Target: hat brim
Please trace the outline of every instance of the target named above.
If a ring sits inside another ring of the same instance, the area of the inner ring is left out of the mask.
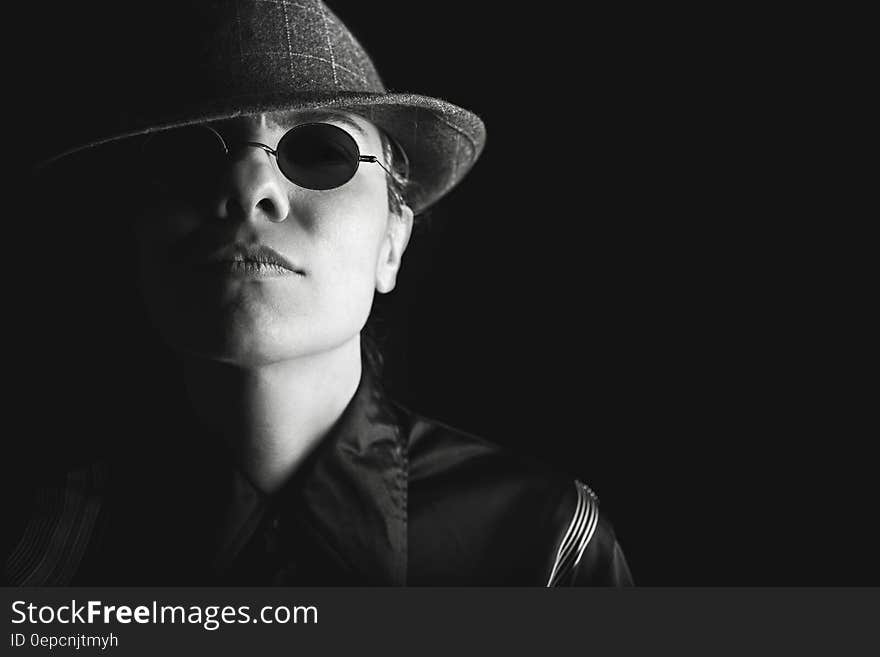
[[[184,107],[164,116],[114,116],[96,122],[102,130],[41,159],[36,168],[44,169],[76,153],[132,137],[191,124],[275,111],[326,109],[346,110],[363,116],[394,138],[406,152],[410,167],[410,182],[407,193],[407,202],[416,214],[423,212],[459,183],[478,159],[485,145],[486,133],[483,121],[474,113],[441,99],[414,94],[394,93],[337,93],[330,96],[264,96],[226,98],[215,103],[201,103],[195,107]]]

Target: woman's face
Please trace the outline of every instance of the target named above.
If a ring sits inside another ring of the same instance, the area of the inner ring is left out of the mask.
[[[208,187],[186,177],[174,192],[147,182],[139,186],[143,195],[134,225],[139,252],[141,286],[153,321],[168,343],[178,351],[244,366],[253,366],[321,354],[357,340],[369,314],[375,291],[386,292],[392,290],[412,225],[412,213],[405,205],[398,214],[390,213],[385,170],[376,163],[361,163],[353,178],[339,188],[317,191],[297,186],[280,172],[276,158],[257,147],[232,148],[233,143],[259,142],[275,148],[287,129],[303,122],[325,121],[343,128],[355,139],[362,155],[376,155],[385,164],[378,129],[367,120],[352,114],[303,115],[292,111],[226,120],[210,124],[230,145],[230,156],[217,183]],[[257,262],[267,258],[261,247],[273,250],[289,263],[290,269]]]

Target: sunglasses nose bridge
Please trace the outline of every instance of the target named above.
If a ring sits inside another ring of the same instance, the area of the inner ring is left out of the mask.
[[[274,223],[279,223],[285,220],[290,211],[290,201],[284,185],[281,181],[284,177],[277,170],[277,165],[270,156],[278,154],[268,146],[259,142],[232,142],[228,153],[227,172],[223,177],[222,192],[220,200],[220,216],[236,217],[244,221],[254,221],[262,217]],[[265,156],[259,154],[252,146],[264,152]]]
[[[244,145],[253,147],[258,148],[264,151],[268,154],[276,157],[276,159],[278,155],[277,150],[273,149],[267,145],[260,142],[251,141],[243,142],[243,146]]]
[[[234,167],[238,160],[247,159],[254,154],[253,148],[264,152],[269,162],[270,166],[274,169],[278,166],[278,151],[264,143],[255,141],[231,141],[228,147],[224,141],[227,162]],[[287,178],[282,171],[281,173],[282,177]],[[274,156],[275,162],[271,162]]]

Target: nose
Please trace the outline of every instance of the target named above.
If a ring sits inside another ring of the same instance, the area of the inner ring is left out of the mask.
[[[276,223],[284,221],[290,212],[290,204],[284,187],[271,156],[261,148],[244,145],[231,151],[229,168],[219,200],[218,214],[220,218],[251,222],[263,219]]]

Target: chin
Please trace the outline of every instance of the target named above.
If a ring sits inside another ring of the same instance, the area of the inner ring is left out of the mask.
[[[259,330],[240,330],[232,326],[224,331],[192,331],[171,341],[176,350],[191,356],[217,361],[244,368],[260,367],[297,359],[318,356],[331,352],[355,340],[359,341],[359,332],[333,339],[328,333],[315,331],[298,332],[287,326],[283,332],[264,327]]]

